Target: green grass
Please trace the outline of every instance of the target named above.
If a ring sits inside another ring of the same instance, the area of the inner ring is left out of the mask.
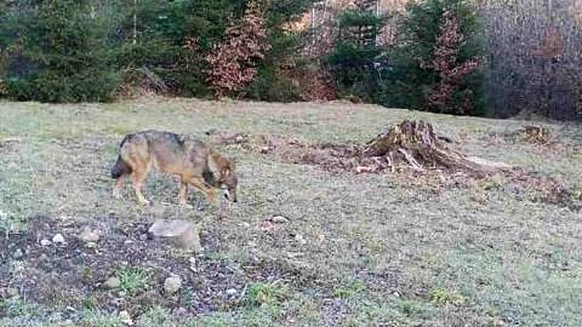
[[[434,288],[431,293],[431,298],[432,302],[438,305],[462,305],[466,299],[461,295],[443,288]]]
[[[404,180],[390,174],[332,174],[315,167],[294,164],[236,146],[222,147],[218,150],[236,158],[240,182],[239,201],[224,220],[217,220],[212,210],[183,209],[175,205],[178,186],[172,178],[153,173],[144,190],[145,196],[164,207],[141,208],[127,185],[122,200],[110,199],[111,183],[108,170],[115,161],[117,145],[125,133],[150,128],[164,129],[201,136],[208,129],[255,134],[274,133],[315,142],[367,142],[387,125],[406,119],[422,119],[435,123],[437,131],[461,142],[452,146],[465,153],[520,166],[529,170],[560,177],[577,193],[582,189],[581,125],[545,123],[563,143],[573,146],[555,150],[507,140],[492,142],[491,133],[500,135],[520,128],[524,122],[440,115],[353,104],[278,104],[235,102],[211,102],[181,99],[152,98],[111,104],[58,105],[0,102],[0,138],[20,138],[19,142],[0,150],[0,237],[30,229],[29,216],[44,215],[54,218],[69,235],[69,220],[85,223],[114,224],[112,230],[131,222],[163,217],[205,222],[204,229],[210,236],[208,259],[227,263],[235,271],[243,271],[246,286],[235,299],[216,298],[216,306],[211,312],[182,316],[175,313],[179,306],[172,297],[146,303],[130,313],[137,325],[190,326],[376,326],[390,324],[397,326],[503,326],[582,326],[582,253],[580,212],[520,196],[498,177],[467,188],[452,188],[440,192],[420,181]],[[0,326],[57,326],[65,321],[45,319],[58,308],[29,299],[2,299]],[[154,266],[153,270],[122,268],[115,273],[123,282],[119,290],[131,297],[157,290],[153,276],[167,276],[170,268]],[[75,322],[82,326],[119,326],[117,314],[95,302],[78,304]],[[290,219],[270,233],[260,230],[261,222],[278,214]],[[258,273],[245,272],[246,266],[258,261],[270,263]],[[191,194],[190,201],[197,207],[206,202],[200,194]],[[189,257],[169,254],[179,264],[187,264]],[[185,279],[183,288],[192,287],[192,298],[199,290]],[[11,274],[5,274],[13,285],[22,282]],[[306,242],[296,241],[299,233]],[[115,217],[112,223],[103,217]]]
[[[257,305],[261,305],[274,306],[279,305],[283,301],[290,296],[291,290],[290,286],[279,280],[274,282],[264,283],[254,283],[249,286],[249,290],[248,299],[251,304]]]
[[[146,270],[142,268],[121,268],[117,270],[115,275],[120,279],[121,283],[119,289],[125,293],[129,296],[134,296],[145,291],[148,287],[148,283],[150,279],[150,273]]]

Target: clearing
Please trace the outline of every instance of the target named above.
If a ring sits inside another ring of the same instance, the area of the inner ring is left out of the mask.
[[[497,120],[449,116],[342,103],[324,104],[276,104],[240,102],[210,102],[184,99],[146,98],[111,104],[58,105],[0,102],[0,326],[272,326],[582,326],[582,125],[543,123],[554,139],[546,144],[532,143],[515,133],[531,123],[514,120]],[[149,178],[143,193],[154,203],[149,207],[138,206],[128,184],[121,200],[112,199],[109,171],[116,158],[118,144],[125,133],[152,128],[171,130],[216,142],[216,135],[240,133],[242,142],[221,142],[220,150],[236,159],[239,178],[239,203],[229,207],[221,220],[200,194],[190,192],[191,209],[176,205],[178,185],[172,178],[155,173]],[[447,146],[465,154],[521,167],[534,177],[518,180],[499,174],[474,179],[444,172],[422,174],[385,170],[366,173],[319,164],[316,155],[301,154],[311,143],[317,151],[348,149],[350,144],[365,144],[385,128],[408,119],[423,119],[454,142]],[[148,226],[157,218],[182,219],[200,223],[203,255],[193,255],[147,235]],[[177,274],[183,282],[177,293],[164,291],[164,280]],[[88,244],[77,237],[86,228],[102,231],[101,236]],[[104,285],[113,276],[118,281]]]

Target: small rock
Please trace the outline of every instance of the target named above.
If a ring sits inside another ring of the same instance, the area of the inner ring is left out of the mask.
[[[115,277],[110,277],[104,284],[104,286],[109,289],[113,289],[118,288],[121,284],[121,282],[119,278]]]
[[[231,288],[232,289],[228,289],[226,292],[227,295],[229,296],[233,296],[237,294],[239,292],[235,289]]]
[[[56,244],[61,244],[65,242],[65,240],[62,234],[58,233],[52,238],[52,242]]]
[[[171,294],[175,293],[176,292],[181,288],[182,284],[181,278],[178,276],[173,276],[166,278],[166,279],[164,283],[164,289],[166,293]]]
[[[119,312],[119,317],[120,321],[128,325],[132,325],[133,323],[133,321],[131,317],[128,312],[124,310],[124,311]]]
[[[14,259],[19,259],[23,257],[23,251],[20,249],[16,249],[13,253],[13,255],[12,255]]]
[[[293,259],[304,256],[304,253],[302,252],[288,252],[286,253],[287,257],[288,257]]]
[[[270,150],[270,147],[266,146],[264,148],[263,146],[260,150],[261,155],[262,154],[266,154],[270,152],[271,148]]]
[[[79,236],[79,240],[80,239],[85,242],[98,242],[102,234],[102,231],[98,230],[92,230],[89,226],[85,226]]]
[[[182,307],[179,307],[173,311],[173,314],[179,316],[184,316],[188,314],[188,310]]]
[[[357,174],[358,173],[362,173],[371,172],[372,170],[372,168],[367,166],[360,166],[356,167],[356,169]]]
[[[261,224],[260,228],[262,231],[269,232],[272,230],[273,230],[274,226],[271,222],[267,221],[265,221]]]
[[[393,296],[398,297],[400,297],[400,295],[396,290],[394,293],[393,291]]]
[[[93,242],[88,242],[84,245],[88,248],[95,248],[97,247],[97,243]]]
[[[56,313],[52,313],[49,319],[53,321],[62,321],[63,317],[63,314],[60,312],[54,312]]]
[[[15,297],[19,295],[18,289],[11,287],[9,287],[5,289],[5,294],[9,297]]]
[[[285,217],[281,216],[276,216],[270,219],[274,223],[285,223],[289,222],[289,219]]]
[[[50,246],[53,243],[47,239],[43,239],[40,241],[40,245],[44,247]]]
[[[149,233],[156,237],[162,237],[170,239],[173,243],[182,248],[197,253],[202,253],[204,249],[200,243],[199,226],[191,222],[183,220],[174,220],[172,221],[161,219],[154,222],[154,223],[149,229]]]
[[[295,239],[299,244],[303,245],[307,244],[307,242],[303,237],[301,234],[297,234],[296,236],[295,234]]]

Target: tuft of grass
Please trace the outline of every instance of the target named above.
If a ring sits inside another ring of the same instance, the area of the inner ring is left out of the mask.
[[[35,304],[23,298],[19,297],[14,297],[0,300],[0,312],[6,317],[32,317],[39,313],[39,307]]]
[[[397,301],[396,305],[396,309],[406,317],[419,318],[426,318],[431,311],[429,305],[426,303],[410,300],[405,299],[403,300]]]
[[[444,288],[434,288],[431,293],[431,300],[434,304],[441,305],[451,305],[455,306],[462,305],[466,299],[461,295],[457,293],[448,290]]]
[[[120,320],[119,316],[115,314],[105,313],[100,311],[94,310],[88,310],[81,312],[79,324],[80,327],[121,327],[125,324]]]
[[[121,281],[120,290],[124,292],[129,296],[134,296],[147,290],[148,286],[148,282],[150,278],[150,273],[146,270],[142,268],[129,267],[127,268],[121,268],[117,270],[116,275]]]
[[[230,314],[223,312],[218,312],[199,316],[186,322],[184,326],[191,327],[228,327],[233,325],[233,318]]]
[[[273,282],[267,283],[254,283],[250,285],[249,290],[248,301],[253,305],[267,305],[272,306],[281,304],[285,300],[290,297],[291,293],[291,287],[287,284],[279,280]]]
[[[136,323],[136,327],[162,326],[165,327],[175,327],[180,326],[173,319],[171,314],[168,309],[161,307],[154,307],[149,310],[139,317]]]
[[[366,289],[366,285],[363,282],[359,281],[354,281],[345,285],[341,285],[335,288],[333,292],[333,296],[338,298],[347,299],[352,297],[358,294]]]

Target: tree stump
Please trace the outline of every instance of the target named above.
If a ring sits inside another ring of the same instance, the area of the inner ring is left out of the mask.
[[[448,148],[444,143],[451,143],[450,139],[436,135],[435,130],[432,124],[422,121],[417,121],[405,120],[399,124],[391,126],[387,131],[379,135],[368,143],[362,154],[365,157],[381,157],[392,166],[399,162],[407,164],[411,168],[415,170],[421,171],[427,168],[442,168],[464,170],[477,173],[482,173],[505,168],[509,168],[509,166],[498,163],[492,163],[482,159],[467,157],[458,152]]]

